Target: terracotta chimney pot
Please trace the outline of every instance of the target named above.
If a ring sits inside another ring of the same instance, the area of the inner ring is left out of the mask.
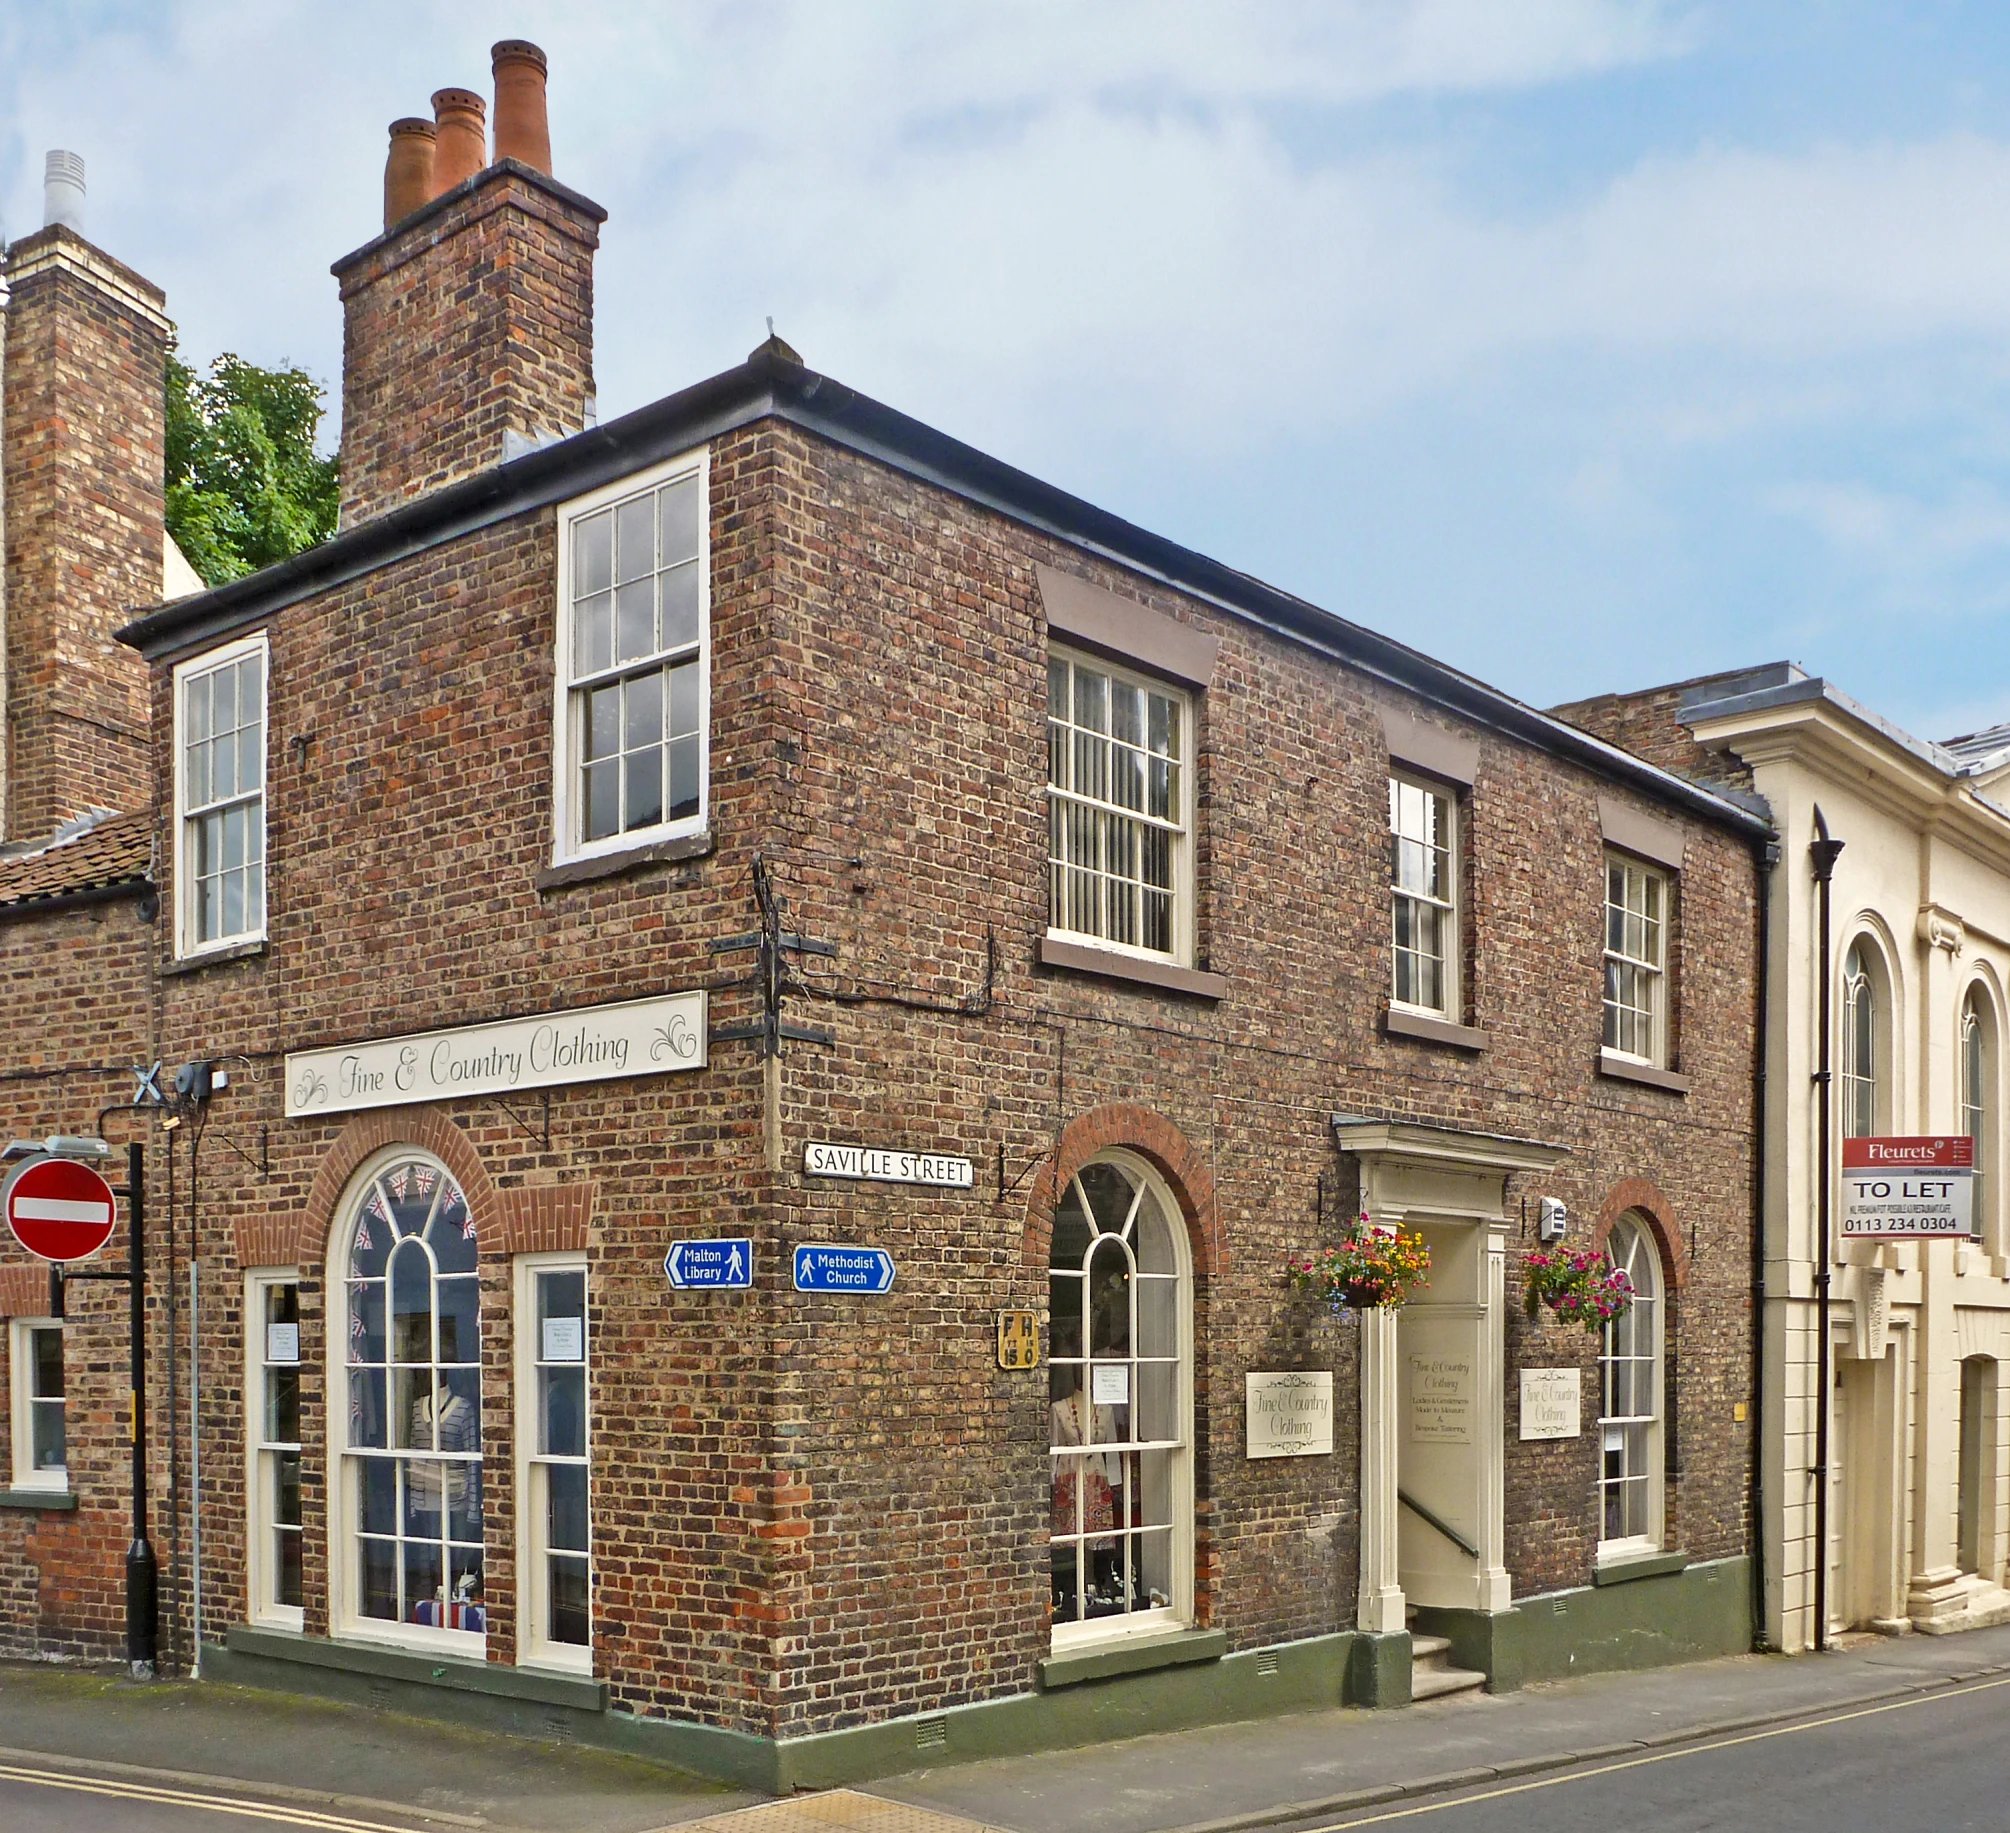
[[[384,227],[389,228],[426,203],[434,194],[436,131],[434,122],[420,118],[405,118],[392,122],[384,183]]]
[[[494,154],[497,159],[509,157],[548,175],[551,166],[546,94],[547,55],[538,47],[526,41],[508,39],[492,46],[492,63],[495,87]]]
[[[460,89],[443,89],[433,95],[437,138],[433,175],[433,195],[441,195],[487,166],[486,103],[478,93]]]

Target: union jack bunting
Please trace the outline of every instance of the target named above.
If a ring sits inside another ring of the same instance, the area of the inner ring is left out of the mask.
[[[359,1219],[353,1252],[360,1253],[369,1251],[374,1243],[368,1227],[367,1217]]]
[[[375,1215],[388,1226],[392,1226],[392,1218],[383,1198],[381,1191],[373,1190],[367,1205],[368,1212]]]
[[[394,1198],[402,1200],[405,1194],[413,1167],[401,1165],[394,1170],[388,1181]]]
[[[431,1167],[423,1165],[409,1166],[413,1186],[419,1196],[424,1197],[430,1194],[439,1174]]]

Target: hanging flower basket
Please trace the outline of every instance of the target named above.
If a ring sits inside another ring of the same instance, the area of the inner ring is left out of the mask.
[[[1429,1250],[1419,1235],[1396,1228],[1375,1228],[1363,1212],[1342,1242],[1293,1257],[1286,1266],[1293,1287],[1316,1295],[1335,1317],[1402,1305],[1413,1287],[1423,1282],[1430,1263]]]
[[[1634,1291],[1627,1273],[1611,1264],[1601,1252],[1560,1248],[1530,1251],[1524,1258],[1526,1310],[1536,1320],[1545,1306],[1562,1320],[1594,1333],[1623,1315],[1633,1303]]]

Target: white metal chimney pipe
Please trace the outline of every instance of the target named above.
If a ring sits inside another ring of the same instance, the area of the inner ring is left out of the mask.
[[[81,156],[71,151],[56,149],[46,153],[44,185],[44,226],[61,225],[82,236],[84,223],[84,205],[86,192],[85,165]]]

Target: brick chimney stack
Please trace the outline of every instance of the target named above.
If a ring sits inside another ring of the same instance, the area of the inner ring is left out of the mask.
[[[352,526],[540,443],[581,430],[592,418],[592,262],[605,212],[525,157],[540,150],[548,163],[543,52],[519,40],[495,46],[497,157],[488,162],[482,98],[462,89],[438,92],[431,169],[425,173],[417,121],[394,123],[385,180],[386,226],[381,236],[333,264],[345,313],[341,475],[341,524]]]
[[[4,836],[13,843],[47,838],[61,821],[93,807],[132,811],[150,802],[147,673],[141,657],[113,640],[113,630],[162,596],[164,547],[164,367],[172,329],[161,290],[83,239],[84,162],[68,152],[49,154],[44,228],[11,244],[0,272],[5,321],[0,370],[0,530],[4,530]]]

